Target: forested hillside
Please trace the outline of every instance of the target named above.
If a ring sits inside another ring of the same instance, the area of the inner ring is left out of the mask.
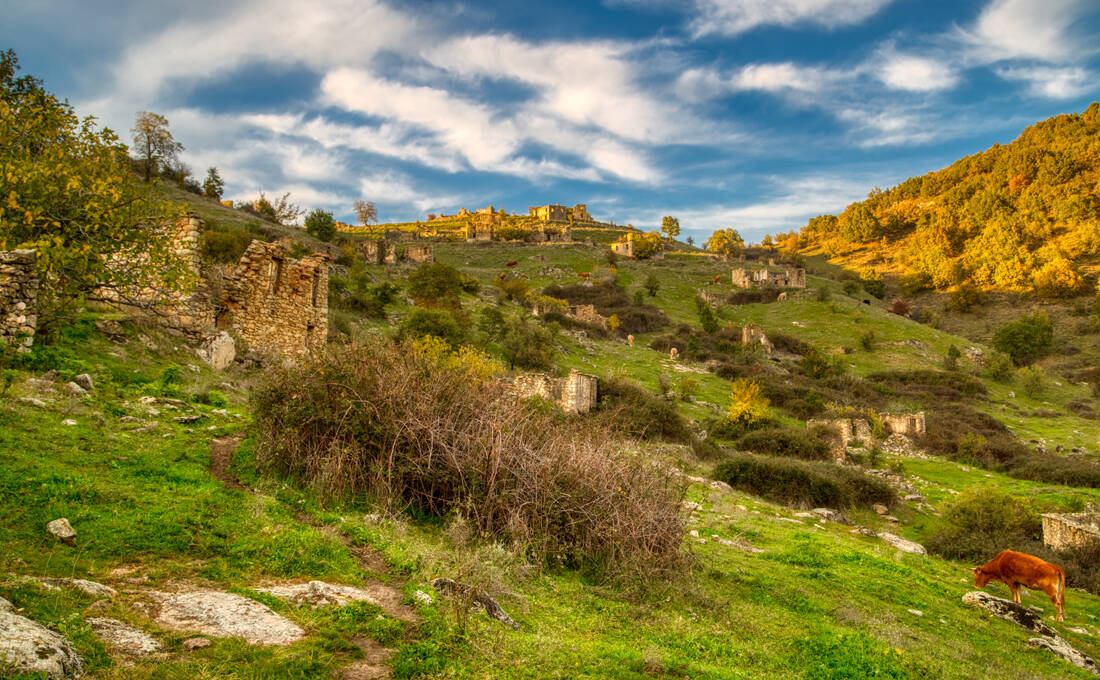
[[[1094,102],[1084,113],[1060,115],[1028,127],[1015,142],[966,157],[941,170],[910,179],[888,190],[873,189],[866,200],[849,205],[839,216],[824,215],[811,219],[801,232],[800,245],[842,258],[873,249],[886,259],[881,263],[903,276],[910,289],[931,287],[942,289],[967,282],[986,287],[1035,291],[1048,297],[1068,297],[1088,291],[1088,275],[1100,250],[1100,104]]]

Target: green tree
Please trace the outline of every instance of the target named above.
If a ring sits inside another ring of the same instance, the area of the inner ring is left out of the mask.
[[[736,255],[742,251],[745,244],[743,239],[737,230],[730,228],[726,229],[721,229],[713,232],[711,238],[705,242],[704,247],[709,251],[721,254],[727,257]]]
[[[136,113],[135,124],[132,131],[136,157],[142,169],[145,181],[149,181],[152,176],[164,168],[171,168],[179,153],[184,149],[183,145],[176,141],[168,129],[168,120],[162,115],[146,111]]]
[[[709,334],[713,334],[717,332],[719,328],[719,322],[709,304],[700,298],[696,298],[700,323],[704,331]]]
[[[160,228],[166,220],[182,214],[181,208],[156,200],[150,187],[134,179],[125,147],[110,129],[98,129],[93,118],[79,119],[70,106],[44,90],[41,81],[30,76],[17,77],[18,62],[14,51],[0,52],[0,250],[33,249],[38,252],[37,267],[40,282],[37,305],[39,331],[44,331],[89,299],[101,299],[107,290],[125,298],[131,291],[152,286],[163,292],[184,290],[196,283],[194,275],[177,255],[165,229]]]
[[[663,216],[661,230],[671,240],[675,239],[680,234],[680,225],[677,218],[670,216]]]
[[[992,344],[999,351],[1008,355],[1016,366],[1028,364],[1044,355],[1052,345],[1053,337],[1053,327],[1045,312],[1036,312],[998,328],[993,335]]]
[[[408,293],[418,305],[427,306],[436,306],[457,307],[459,298],[465,284],[461,273],[450,265],[440,262],[422,264],[409,275]]]
[[[648,292],[651,297],[656,297],[659,290],[660,284],[659,280],[655,274],[651,272],[647,276],[644,282],[643,286]]]
[[[216,167],[210,167],[202,186],[203,195],[214,200],[221,200],[224,192],[224,183]]]
[[[246,204],[242,207],[274,223],[286,225],[294,223],[305,210],[289,201],[290,192],[286,192],[279,198],[273,202],[268,199],[262,190],[259,196],[252,204]]]
[[[461,322],[449,311],[436,309],[414,308],[405,318],[399,327],[398,340],[427,336],[438,337],[457,349],[466,339],[466,332]]]
[[[332,213],[319,209],[314,209],[305,218],[304,225],[307,232],[320,240],[324,242],[329,242],[335,235],[337,230]]]
[[[555,323],[543,327],[524,318],[514,320],[508,324],[502,344],[503,354],[512,369],[519,367],[534,370],[550,370],[554,355],[558,328]]]

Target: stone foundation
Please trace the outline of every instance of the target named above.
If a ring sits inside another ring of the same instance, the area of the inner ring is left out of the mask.
[[[36,250],[19,250],[17,251],[0,251],[0,344],[15,343],[18,347],[18,351],[26,351],[33,343],[36,324],[36,307],[38,284],[36,265]]]
[[[743,288],[749,288],[755,285],[772,286],[784,288],[806,288],[806,278],[805,269],[798,267],[786,267],[783,272],[775,272],[765,268],[753,270],[742,268],[732,270],[731,278],[733,285]]]
[[[542,374],[521,374],[512,379],[511,390],[520,398],[540,397],[557,404],[564,412],[581,414],[590,412],[595,406],[598,394],[598,381],[595,376],[583,374],[573,368],[568,377],[561,379]]]
[[[759,343],[764,349],[769,353],[775,348],[767,337],[763,328],[759,325],[751,324],[743,327],[742,332],[741,345],[748,347]]]
[[[290,247],[280,243],[270,244],[253,240],[234,270],[226,278],[226,291],[223,308],[218,313],[217,324],[219,329],[231,329],[251,349],[261,353],[282,356],[289,359],[298,358],[321,351],[326,343],[328,327],[328,277],[327,256],[316,254],[297,260],[289,257]]]
[[[1100,514],[1092,513],[1060,514],[1054,513],[1042,514],[1043,534],[1044,544],[1053,549],[1061,550],[1100,543]]]
[[[581,322],[595,325],[608,330],[607,318],[598,313],[594,305],[577,305],[570,307],[569,316],[574,319]]]
[[[807,421],[807,427],[821,426],[832,430],[839,438],[841,446],[840,454],[855,440],[866,446],[871,445],[874,438],[870,421],[860,417],[830,419],[816,419]],[[886,436],[896,434],[910,436],[926,434],[925,412],[919,412],[908,414],[877,414],[883,424]],[[840,459],[844,455],[838,455]]]

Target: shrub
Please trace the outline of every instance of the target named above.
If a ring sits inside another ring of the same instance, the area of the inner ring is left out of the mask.
[[[650,297],[656,297],[660,287],[660,283],[655,274],[651,272],[647,276],[643,285]]]
[[[529,283],[526,279],[514,278],[498,279],[494,282],[497,287],[500,300],[508,300],[520,302],[524,301],[528,295]]]
[[[411,310],[399,327],[398,338],[400,340],[425,336],[432,336],[440,338],[448,342],[451,346],[456,347],[464,343],[466,334],[465,328],[453,314],[444,310],[417,308]]]
[[[733,380],[731,387],[730,402],[727,416],[730,421],[746,425],[750,425],[766,418],[768,414],[769,400],[763,396],[761,386],[758,382],[741,379]]]
[[[304,221],[304,226],[307,232],[322,241],[325,242],[331,241],[337,231],[335,222],[332,213],[317,208],[309,212]]]
[[[868,329],[861,334],[859,339],[860,345],[865,351],[874,351],[875,334],[872,329]]]
[[[832,463],[810,462],[745,454],[737,454],[718,466],[713,477],[734,487],[774,502],[802,508],[824,507],[841,508],[879,503],[889,506],[895,502],[895,494],[892,488],[883,482],[850,468],[841,467]]]
[[[1032,501],[991,490],[967,491],[947,509],[934,534],[925,543],[929,551],[947,558],[982,564],[1002,550],[1008,549],[1032,553],[1037,545],[1041,545],[1042,531],[1041,512]]]
[[[957,346],[951,345],[945,355],[943,362],[943,367],[945,371],[959,371],[959,360],[962,355]]]
[[[201,254],[206,261],[222,264],[237,263],[254,237],[244,230],[227,230],[223,231],[207,228],[202,232]]]
[[[476,535],[518,543],[534,558],[552,564],[595,571],[669,572],[679,564],[684,525],[681,514],[682,484],[644,458],[632,455],[587,428],[563,426],[561,418],[518,407],[513,397],[418,351],[414,346],[377,340],[368,345],[337,348],[321,359],[271,371],[250,395],[257,429],[256,458],[261,468],[314,487],[325,497],[367,496],[434,518],[460,513]]]
[[[1017,378],[1021,391],[1029,398],[1036,398],[1044,392],[1046,384],[1046,376],[1040,367],[1037,366],[1025,367],[1020,368],[1017,372]]]
[[[599,313],[605,316],[615,315],[620,319],[620,332],[634,334],[654,331],[669,325],[668,317],[661,309],[650,305],[632,305],[629,297],[614,279],[600,280],[592,285],[547,286],[543,290],[544,295],[565,300],[571,305],[588,304],[594,305]]]
[[[1045,312],[1037,312],[1023,317],[999,328],[993,333],[992,344],[996,349],[1008,355],[1017,366],[1028,364],[1046,354],[1053,342],[1053,327]]]
[[[807,432],[780,427],[771,427],[747,433],[734,442],[735,448],[758,453],[808,460],[827,460],[830,455],[828,444]]]
[[[799,363],[799,367],[803,374],[817,379],[843,374],[843,369],[839,361],[835,358],[828,357],[816,350],[811,348],[802,358]]]
[[[535,370],[548,370],[552,368],[558,330],[556,323],[543,326],[533,323],[526,319],[517,319],[507,325],[502,343],[503,354],[512,369],[517,367]]]
[[[986,363],[984,373],[989,378],[1000,383],[1006,383],[1010,381],[1014,374],[1014,367],[1010,358],[1006,355],[997,351],[991,355]]]
[[[409,275],[408,293],[417,304],[427,306],[446,306],[453,307],[458,305],[458,299],[463,290],[464,283],[462,274],[452,266],[441,262],[423,263]]]
[[[969,283],[963,283],[956,288],[950,295],[949,308],[954,311],[965,313],[970,312],[976,306],[983,304],[985,300],[985,294],[980,288]]]
[[[605,378],[598,381],[598,401],[601,413],[599,417],[609,428],[640,439],[661,439],[680,442],[688,442],[693,438],[686,421],[677,410],[674,404],[651,393],[632,381],[624,378]]]
[[[972,397],[987,394],[987,389],[981,381],[971,376],[956,372],[925,370],[911,370],[907,371],[893,371],[874,373],[867,376],[868,380],[886,387],[896,386],[909,388],[942,398],[957,399],[963,396]]]
[[[890,313],[902,316],[908,316],[910,312],[910,305],[905,301],[901,299],[895,299],[887,311]]]
[[[860,281],[864,290],[874,297],[881,299],[885,296],[885,282],[882,275],[872,270],[867,270],[860,273]]]
[[[698,314],[701,326],[706,333],[711,334],[716,333],[719,328],[719,324],[709,304],[702,302],[701,298],[696,298],[703,304],[699,304]]]

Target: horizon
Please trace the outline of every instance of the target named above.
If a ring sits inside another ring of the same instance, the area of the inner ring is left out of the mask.
[[[679,217],[683,237],[703,242],[716,228],[737,228],[748,241],[802,227],[813,215],[838,212],[876,187],[887,187],[1016,138],[1025,127],[1053,115],[1082,111],[1100,95],[1097,76],[1100,5],[1083,0],[966,2],[957,7],[900,0],[698,0],[682,5],[666,0],[615,0],[512,6],[508,3],[417,2],[397,5],[329,0],[305,8],[292,3],[202,2],[186,7],[149,7],[127,0],[93,8],[17,0],[0,32],[0,47],[15,49],[24,73],[43,79],[47,90],[71,102],[80,116],[93,115],[127,142],[138,110],[164,114],[196,178],[215,165],[226,182],[226,199],[242,200],[289,191],[294,204],[331,211],[339,221],[354,222],[352,200],[374,200],[382,222],[410,221],[490,205],[523,214],[530,205],[585,203],[594,218],[648,230],[658,228],[663,214]]]

